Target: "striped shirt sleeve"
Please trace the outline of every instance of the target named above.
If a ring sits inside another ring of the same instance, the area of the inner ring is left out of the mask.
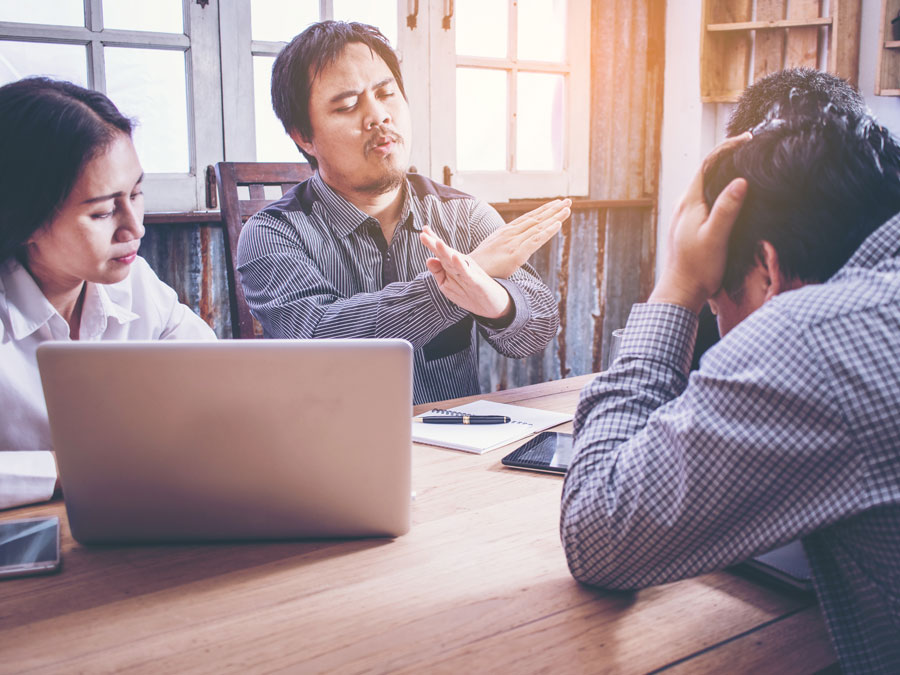
[[[240,273],[248,303],[272,338],[402,338],[420,348],[444,329],[466,316],[466,312],[444,297],[431,274],[424,271],[411,281],[391,283],[379,291],[345,296],[322,275],[294,226],[277,216],[262,212],[247,222],[239,242]]]

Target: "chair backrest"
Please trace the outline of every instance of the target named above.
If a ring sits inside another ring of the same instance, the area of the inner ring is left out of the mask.
[[[262,337],[262,328],[250,313],[236,267],[238,238],[245,221],[274,200],[265,196],[265,186],[278,186],[282,195],[290,188],[311,176],[313,171],[307,163],[218,162],[215,167],[220,206],[224,227],[226,263],[229,288],[233,338],[249,338]],[[249,198],[241,199],[239,187],[248,187]]]

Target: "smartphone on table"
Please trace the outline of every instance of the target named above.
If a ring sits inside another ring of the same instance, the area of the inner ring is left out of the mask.
[[[50,573],[60,569],[60,524],[58,516],[11,520],[0,520],[0,579],[21,576]]]
[[[573,448],[573,434],[553,432],[542,432],[506,456],[501,460],[502,464],[509,467],[550,473],[565,474],[572,460]]]

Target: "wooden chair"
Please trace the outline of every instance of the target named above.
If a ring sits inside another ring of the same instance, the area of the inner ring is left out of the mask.
[[[221,213],[224,222],[225,250],[233,335],[234,338],[262,338],[262,328],[250,313],[236,267],[237,248],[239,235],[244,224],[249,218],[274,200],[265,196],[265,186],[279,186],[282,195],[296,184],[310,177],[313,171],[307,163],[218,162],[215,167]],[[240,199],[238,187],[249,187],[249,199]]]

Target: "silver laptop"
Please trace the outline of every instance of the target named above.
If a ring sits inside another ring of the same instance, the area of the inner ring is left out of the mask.
[[[412,348],[403,340],[232,340],[216,342],[153,341],[137,342],[45,343],[37,354],[72,537],[81,542],[133,542],[381,536],[398,536],[409,530],[411,485]]]

